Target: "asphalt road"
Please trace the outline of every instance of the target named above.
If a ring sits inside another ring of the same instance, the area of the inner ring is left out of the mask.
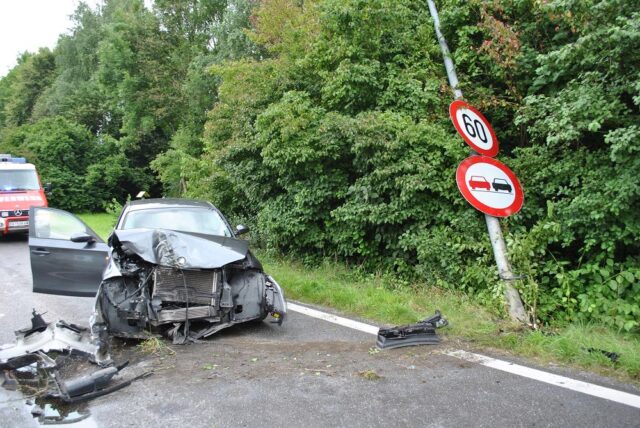
[[[124,380],[153,369],[154,374],[112,394],[65,412],[89,413],[89,417],[72,426],[127,427],[185,426],[190,427],[361,427],[384,426],[414,427],[505,426],[574,426],[607,427],[640,426],[640,410],[460,360],[443,354],[452,343],[375,352],[373,336],[291,312],[283,327],[267,323],[240,326],[224,331],[203,343],[184,346],[169,345],[151,356],[136,349],[135,342],[115,344],[114,359],[130,359],[131,365],[118,377]],[[46,320],[62,319],[87,326],[93,299],[32,294],[28,247],[25,239],[0,240],[0,343],[12,342],[14,330],[28,326],[32,308],[45,313]],[[40,425],[30,414],[31,408],[20,393],[0,388],[0,427],[30,427]],[[576,377],[603,385],[638,393],[632,387],[585,374],[570,373]]]

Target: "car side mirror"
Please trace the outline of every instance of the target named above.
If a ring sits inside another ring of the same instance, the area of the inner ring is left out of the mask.
[[[44,186],[44,190],[47,194],[51,193],[52,189],[52,184],[50,183],[46,183]]]
[[[82,243],[88,243],[90,244],[96,242],[96,239],[92,236],[84,232],[77,232],[73,234],[72,234],[70,238],[71,242]]]
[[[241,224],[240,224],[236,226],[236,229],[235,234],[239,236],[248,233],[250,229],[248,227]]]

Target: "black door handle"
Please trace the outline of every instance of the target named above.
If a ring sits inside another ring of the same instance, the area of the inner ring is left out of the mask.
[[[37,255],[41,255],[42,256],[50,254],[51,253],[47,250],[43,248],[39,248],[32,250],[32,253]]]

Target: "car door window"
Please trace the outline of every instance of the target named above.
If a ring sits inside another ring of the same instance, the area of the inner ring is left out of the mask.
[[[52,239],[69,240],[74,233],[88,233],[93,235],[87,228],[84,223],[71,214],[62,211],[44,210],[36,210],[35,215],[35,233],[37,238]]]

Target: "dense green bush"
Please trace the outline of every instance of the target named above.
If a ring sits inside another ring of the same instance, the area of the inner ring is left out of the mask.
[[[386,269],[442,286],[466,290],[493,301],[500,292],[483,218],[460,198],[453,179],[456,166],[468,153],[446,118],[446,108],[451,99],[427,7],[406,1],[323,1],[300,6],[284,1],[264,3],[256,14],[256,40],[262,40],[273,57],[257,62],[228,63],[213,72],[222,79],[218,103],[209,115],[205,140],[206,175],[187,179],[187,195],[205,182],[224,186],[209,192],[237,196],[227,208],[239,217],[250,218],[265,244],[300,255],[336,255],[375,269]],[[638,117],[637,74],[638,7],[619,1],[594,2],[588,7],[572,2],[513,1],[495,2],[442,2],[442,21],[467,97],[489,115],[502,142],[502,155],[522,179],[527,196],[524,210],[503,223],[516,271],[527,278],[518,285],[533,316],[543,320],[597,320],[629,331],[638,326],[638,202],[640,166],[632,151]],[[280,32],[260,24],[261,17],[280,19]],[[301,15],[308,17],[306,28],[299,25]]]
[[[470,293],[500,309],[500,287],[483,217],[462,199],[454,183],[455,168],[470,153],[448,120],[447,108],[452,99],[426,2],[403,0],[201,0],[157,1],[151,11],[140,1],[108,0],[98,12],[80,4],[73,33],[62,37],[56,49],[23,56],[18,66],[0,81],[0,149],[35,158],[45,179],[56,182],[55,204],[73,209],[96,208],[146,188],[152,193],[210,199],[235,221],[251,225],[257,243],[310,260],[333,256],[364,267]],[[441,0],[436,3],[466,99],[489,117],[501,142],[500,158],[513,168],[525,186],[525,205],[520,213],[502,221],[515,272],[525,278],[517,284],[532,316],[542,322],[595,321],[628,331],[640,327],[640,148],[640,3],[626,0],[522,0],[480,1]]]
[[[23,126],[6,135],[2,149],[16,156],[24,156],[37,166],[42,181],[51,183],[53,187],[52,193],[48,198],[51,206],[72,210],[85,210],[96,205],[96,196],[86,192],[84,188],[84,183],[87,166],[94,161],[99,151],[97,147],[95,138],[86,128],[59,117],[42,119],[33,124]]]
[[[498,129],[498,135],[512,136],[507,149],[514,157],[509,161],[525,185],[526,202],[521,214],[509,221],[511,248],[516,267],[528,275],[524,290],[529,302],[537,305],[537,312],[543,319],[596,320],[626,330],[638,327],[640,316],[639,238],[640,218],[636,213],[640,203],[640,166],[632,142],[637,134],[640,102],[638,81],[640,6],[632,2],[610,0],[578,2],[558,1],[539,4],[522,1],[506,1],[492,4],[471,2],[448,9],[443,21],[448,37],[454,43],[456,60],[465,71],[463,83],[475,97],[488,97],[487,110],[507,122]],[[490,66],[486,56],[496,60]]]

